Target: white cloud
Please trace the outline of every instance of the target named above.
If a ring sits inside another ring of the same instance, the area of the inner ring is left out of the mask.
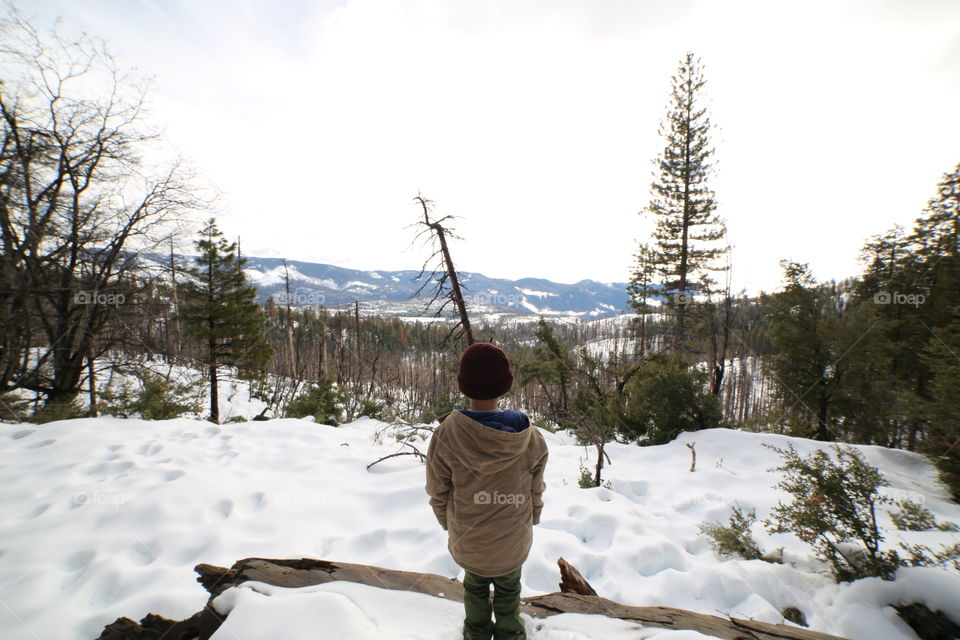
[[[714,186],[735,247],[735,286],[771,289],[779,284],[781,256],[810,262],[820,278],[851,276],[862,240],[896,222],[909,225],[932,194],[939,176],[960,161],[960,87],[956,49],[960,11],[953,2],[624,2],[480,2],[356,0],[344,4],[196,2],[141,4],[136,11],[104,1],[30,4],[27,11],[64,15],[65,21],[112,41],[124,61],[156,76],[154,117],[168,123],[169,137],[210,174],[228,196],[221,228],[242,236],[246,253],[328,261],[364,269],[419,268],[423,252],[406,252],[418,212],[411,200],[420,191],[437,202],[439,213],[461,215],[455,257],[461,269],[502,277],[545,277],[562,281],[627,279],[635,242],[648,228],[636,213],[647,203],[651,163],[662,145],[656,135],[677,61],[689,47],[702,57],[706,70],[719,167]]]

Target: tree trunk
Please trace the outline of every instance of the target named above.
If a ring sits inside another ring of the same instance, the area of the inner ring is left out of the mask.
[[[87,361],[88,375],[89,411],[91,416],[95,417],[99,415],[98,406],[96,380],[95,374],[94,359],[89,357]]]
[[[438,223],[436,229],[440,244],[442,253],[451,283],[452,293],[456,305],[458,310],[467,341],[468,346],[474,344],[474,339],[468,315],[466,309],[459,282],[447,245],[443,229]]]
[[[215,355],[211,355],[209,366],[210,388],[210,416],[209,420],[215,424],[219,424],[219,410],[217,361]],[[212,340],[209,345],[212,352],[214,346]]]

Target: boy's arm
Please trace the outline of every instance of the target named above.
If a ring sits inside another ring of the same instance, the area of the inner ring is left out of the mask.
[[[446,532],[447,528],[447,519],[446,508],[451,486],[451,473],[449,468],[437,453],[438,447],[436,433],[431,438],[429,443],[426,461],[426,491],[430,496],[429,502],[440,525]]]
[[[548,450],[544,442],[542,456],[539,458],[532,471],[532,498],[533,518],[532,522],[534,525],[539,524],[541,513],[543,506],[542,494],[546,487],[543,478],[545,466],[548,458]]]

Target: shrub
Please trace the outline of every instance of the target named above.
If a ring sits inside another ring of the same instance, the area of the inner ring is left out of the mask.
[[[913,544],[915,545],[900,544],[901,548],[909,555],[909,559],[905,564],[911,566],[934,567],[945,567],[949,565],[956,571],[960,573],[960,542],[948,547],[944,546],[938,551],[934,551],[925,545]]]
[[[772,520],[765,521],[769,531],[779,533],[790,532],[814,547],[817,558],[830,564],[833,575],[839,583],[873,575],[889,581],[902,563],[896,551],[881,551],[880,546],[884,539],[876,518],[876,506],[892,501],[879,493],[879,488],[887,483],[876,467],[869,466],[853,447],[834,446],[836,461],[821,449],[806,457],[801,457],[792,446],[783,450],[766,444],[783,458],[783,465],[771,470],[784,472],[785,478],[775,486],[789,493],[793,500],[787,504],[780,502],[774,507]]]
[[[748,559],[762,559],[763,555],[759,547],[753,538],[750,529],[756,521],[756,514],[754,508],[745,513],[739,504],[734,504],[727,526],[711,523],[705,523],[700,526],[700,533],[709,537],[712,545],[718,555],[727,556],[736,556]]]
[[[390,408],[387,404],[364,398],[359,401],[355,406],[351,404],[348,422],[361,417],[367,417],[380,420],[389,417]]]
[[[946,532],[955,532],[959,530],[956,524],[950,522],[938,523],[932,512],[919,503],[906,499],[898,500],[899,511],[890,513],[890,517],[897,529],[903,531],[929,531],[934,529]]]
[[[580,470],[580,474],[578,482],[580,488],[592,488],[596,486],[596,481],[594,476],[590,469],[585,466],[581,462]]]
[[[903,620],[910,626],[921,640],[951,640],[960,637],[960,627],[939,610],[933,611],[923,603],[916,602],[905,605],[893,605],[895,609]]]
[[[336,426],[342,423],[343,394],[336,388],[333,378],[329,376],[321,376],[318,380],[310,383],[304,392],[288,403],[284,411],[284,416],[290,418],[301,418],[313,416],[317,423]]]
[[[47,402],[30,416],[30,421],[37,424],[41,424],[61,420],[73,419],[83,417],[87,415],[87,411],[80,406],[76,398],[71,398],[54,402]]]
[[[116,416],[127,417],[136,414],[147,420],[162,420],[175,418],[187,413],[199,413],[201,408],[197,397],[201,386],[200,382],[180,384],[162,376],[146,371],[138,375],[141,388],[137,393],[127,386],[116,392],[103,392],[102,397],[106,403],[102,408],[103,413]]]
[[[706,391],[710,373],[694,367],[681,358],[672,356],[658,356],[641,364],[640,369],[633,375],[625,386],[623,400],[623,417],[618,426],[622,435],[628,438],[647,436],[644,444],[661,444],[672,441],[681,432],[716,427],[722,425],[722,413],[719,399]]]

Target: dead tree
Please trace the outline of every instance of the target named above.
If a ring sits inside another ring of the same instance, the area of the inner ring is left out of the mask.
[[[431,274],[412,297],[418,297],[428,286],[433,285],[433,295],[426,307],[427,311],[438,300],[444,300],[436,311],[435,316],[440,317],[443,311],[452,302],[459,312],[459,320],[441,342],[445,343],[459,328],[466,339],[468,345],[473,345],[474,339],[458,275],[453,263],[447,242],[447,237],[461,239],[453,233],[452,228],[445,227],[443,223],[454,218],[448,215],[436,220],[430,220],[430,212],[433,202],[419,195],[413,199],[421,205],[423,212],[423,220],[415,225],[423,228],[415,237],[414,242],[428,233],[434,248],[416,278],[419,282],[430,267]],[[440,262],[434,262],[438,257]]]

